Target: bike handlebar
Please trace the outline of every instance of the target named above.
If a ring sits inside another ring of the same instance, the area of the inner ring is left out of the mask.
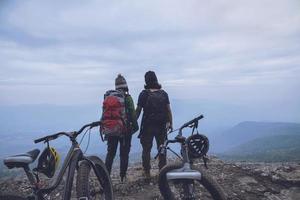
[[[49,142],[49,140],[53,140],[57,138],[62,135],[67,135],[67,133],[65,132],[61,132],[54,134],[43,137],[38,139],[34,140],[34,143],[37,143],[48,140]]]
[[[76,132],[77,131],[73,132],[60,132],[50,135],[34,140],[34,143],[38,143],[44,141],[48,141],[56,139],[60,136],[64,135],[69,137],[73,137],[75,138],[80,134],[81,134],[82,131],[88,127],[92,128],[98,126],[102,125],[101,124],[101,121],[95,121],[97,122],[93,122],[89,124],[84,125],[80,130]]]
[[[164,143],[164,144],[161,145],[158,150],[158,154],[155,156],[155,160],[159,155],[160,154],[164,154],[166,152],[168,144],[171,143],[184,143],[186,139],[186,138],[182,136],[182,129],[183,129],[191,125],[193,125],[193,128],[196,124],[196,126],[199,124],[197,124],[200,119],[204,118],[204,116],[202,115],[199,116],[189,121],[182,125],[179,129],[178,135],[174,138],[176,139],[170,140],[166,139]]]
[[[95,121],[97,122],[93,122],[89,124],[84,125],[79,131],[75,133],[75,137],[77,137],[82,131],[88,127],[93,128],[97,126],[100,126],[101,125],[101,121]]]
[[[179,141],[176,139],[172,140],[167,140],[167,143],[177,143]]]
[[[179,128],[179,133],[177,134],[181,136],[182,134],[182,129],[183,129],[195,123],[198,123],[199,120],[205,117],[202,115],[199,116],[189,121],[184,124]]]

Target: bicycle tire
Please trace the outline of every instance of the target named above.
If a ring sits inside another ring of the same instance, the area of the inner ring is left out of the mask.
[[[227,199],[225,194],[223,190],[219,184],[207,173],[203,170],[194,166],[191,167],[191,168],[200,172],[201,174],[201,179],[199,182],[211,195],[214,200],[225,200]],[[171,200],[175,200],[174,194],[172,192],[169,186],[169,184],[166,177],[166,173],[172,170],[177,169],[182,167],[182,163],[176,163],[178,164],[173,164],[167,165],[160,170],[158,180],[159,188],[160,192],[164,199]]]
[[[3,194],[5,195],[0,195],[0,200],[27,200],[27,198],[19,196],[7,194]]]
[[[77,174],[76,189],[78,199],[81,197],[86,197],[90,200],[89,180],[92,167],[88,161],[85,160],[80,163]],[[110,176],[107,170],[105,165],[102,160],[95,156],[92,156],[88,158],[90,158],[96,166],[97,169],[101,176],[102,177],[97,177],[97,179],[101,185],[103,189],[103,193],[105,197],[105,200],[112,200],[114,199],[113,194],[113,190],[111,181]]]

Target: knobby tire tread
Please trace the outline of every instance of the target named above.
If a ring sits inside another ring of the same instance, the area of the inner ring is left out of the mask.
[[[77,174],[76,187],[77,197],[88,197],[89,199],[89,175],[91,168],[90,164],[86,161],[82,161],[79,166]]]
[[[89,197],[89,177],[92,167],[91,167],[89,162],[87,161],[82,161],[78,169],[77,176],[76,187],[77,197]],[[92,156],[91,155],[91,159],[96,165],[97,166],[102,178],[102,180],[97,180],[102,184],[104,191],[106,200],[112,200],[114,199],[113,194],[113,190],[111,181],[110,176],[103,161],[96,157]]]

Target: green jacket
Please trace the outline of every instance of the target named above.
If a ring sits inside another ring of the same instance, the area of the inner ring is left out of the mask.
[[[138,122],[137,121],[135,108],[134,103],[132,97],[128,94],[126,94],[125,99],[125,103],[126,113],[128,121],[128,129],[130,134],[133,134],[139,130]]]

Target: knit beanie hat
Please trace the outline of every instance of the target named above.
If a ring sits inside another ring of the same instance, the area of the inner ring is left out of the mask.
[[[115,80],[115,87],[116,91],[118,89],[126,89],[124,90],[128,91],[128,88],[127,83],[124,77],[120,74],[118,74],[117,78]]]
[[[157,76],[156,75],[154,71],[150,71],[146,72],[145,76],[145,80],[146,86],[145,84],[145,89],[160,89],[161,87],[161,86],[158,82]]]

